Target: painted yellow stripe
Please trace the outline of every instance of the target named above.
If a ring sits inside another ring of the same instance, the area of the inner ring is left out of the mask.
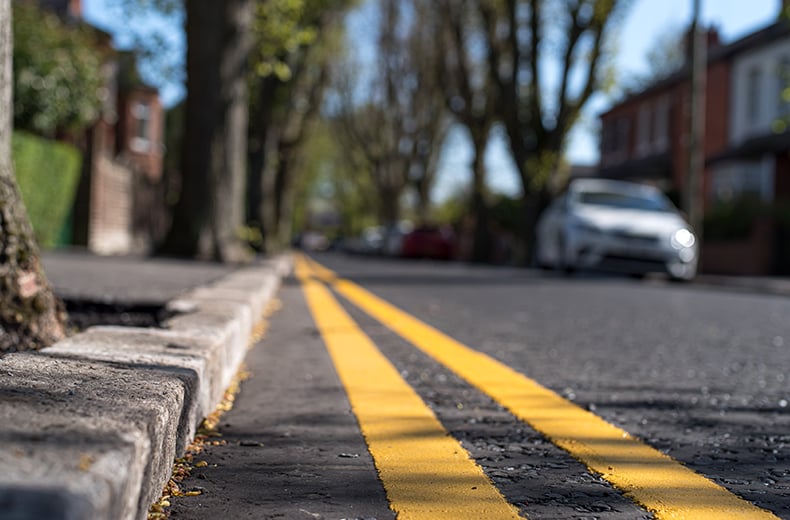
[[[777,519],[774,515],[744,500],[659,451],[644,444],[627,433],[490,357],[466,346],[381,299],[350,281],[338,278],[334,273],[311,260],[310,264],[319,278],[330,284],[347,299],[505,407],[516,416],[547,436],[551,441],[594,470],[636,502],[654,513],[658,519],[729,519]]]
[[[520,519],[517,509],[508,503],[458,442],[448,434],[431,411],[342,308],[326,287],[310,278],[306,263],[297,258],[296,273],[302,284],[305,297],[354,410],[393,509],[400,519],[453,520],[470,518],[501,519]]]

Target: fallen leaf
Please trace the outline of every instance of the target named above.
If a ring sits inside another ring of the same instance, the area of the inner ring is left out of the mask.
[[[80,458],[78,465],[78,468],[80,471],[87,472],[91,467],[95,461],[95,457],[91,455],[87,454],[83,454]]]

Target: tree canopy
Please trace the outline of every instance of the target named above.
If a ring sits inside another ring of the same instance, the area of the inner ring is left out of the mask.
[[[44,136],[51,136],[59,132],[70,132],[84,128],[97,118],[102,102],[102,52],[97,45],[95,34],[88,26],[66,26],[57,16],[39,9],[34,2],[18,2],[13,2],[13,33],[14,41],[13,64],[14,86],[14,126]]]

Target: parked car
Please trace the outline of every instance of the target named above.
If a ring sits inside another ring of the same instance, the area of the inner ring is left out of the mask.
[[[403,255],[403,243],[404,239],[413,229],[413,225],[407,221],[402,221],[397,224],[391,225],[385,228],[382,250],[383,255],[391,257],[399,257]]]
[[[381,226],[374,226],[364,229],[361,235],[344,241],[344,251],[355,254],[374,255],[380,254],[382,249],[384,237],[384,228]]]
[[[651,186],[628,182],[598,179],[579,179],[572,182],[566,192],[555,200],[542,214],[537,225],[536,260],[539,266],[559,268],[569,272],[579,268],[612,269],[638,275],[659,271],[669,274],[673,279],[688,280],[696,275],[698,259],[698,241],[692,229],[678,210],[659,190]]]
[[[401,245],[401,252],[403,257],[408,258],[424,258],[445,260],[452,259],[455,241],[452,232],[448,229],[427,225],[423,225],[416,228],[404,236]]]

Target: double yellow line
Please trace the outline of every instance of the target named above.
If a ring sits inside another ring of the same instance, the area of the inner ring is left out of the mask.
[[[326,285],[510,411],[621,490],[627,496],[662,519],[777,519],[774,515],[742,499],[662,453],[490,357],[464,345],[311,260],[301,256],[296,259],[296,274],[302,283],[305,297],[346,390],[394,511],[402,518],[428,519],[491,518],[518,518],[517,509],[509,505],[461,445],[447,433],[435,416],[340,306]]]

